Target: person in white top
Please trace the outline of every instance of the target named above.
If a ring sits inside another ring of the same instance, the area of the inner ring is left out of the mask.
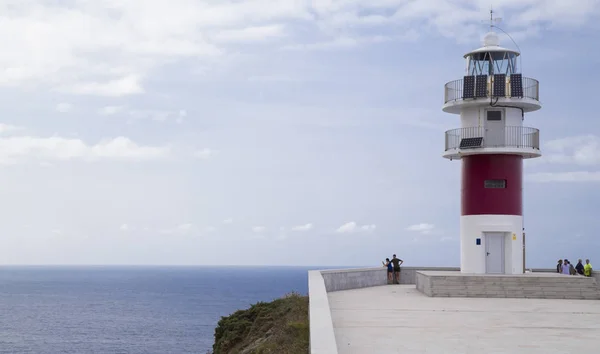
[[[569,262],[566,258],[563,262],[562,270],[562,274],[570,275],[570,271]]]

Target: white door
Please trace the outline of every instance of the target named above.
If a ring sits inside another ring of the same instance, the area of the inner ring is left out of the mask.
[[[504,115],[502,110],[487,110],[486,113],[485,130],[486,130],[484,146],[487,147],[505,147],[505,120]]]
[[[504,274],[504,240],[505,234],[497,232],[491,232],[489,233],[485,233],[486,266],[486,273],[491,274]]]

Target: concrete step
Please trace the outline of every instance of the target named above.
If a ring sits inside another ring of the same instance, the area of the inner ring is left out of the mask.
[[[511,276],[507,275],[502,276],[492,275],[471,275],[452,272],[446,277],[443,272],[429,272],[417,272],[417,289],[429,296],[452,297],[490,297],[523,298],[570,299],[600,299],[600,288],[594,278],[590,278],[575,276],[565,276],[557,274],[548,274],[540,275],[532,274]]]

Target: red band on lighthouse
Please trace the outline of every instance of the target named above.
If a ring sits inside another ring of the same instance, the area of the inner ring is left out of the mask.
[[[483,154],[464,156],[462,160],[462,215],[481,215],[485,214],[508,215],[522,215],[522,169],[523,164],[522,157],[518,155],[502,155]],[[493,182],[505,181],[505,188],[492,188]]]

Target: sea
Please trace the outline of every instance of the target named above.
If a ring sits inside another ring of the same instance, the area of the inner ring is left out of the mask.
[[[55,267],[30,266],[26,267],[0,267],[0,353],[60,354],[65,353],[82,354],[86,353],[161,354],[173,353],[178,354],[190,353],[203,354],[212,349],[215,328],[220,318],[261,301],[271,301],[293,291],[306,296],[308,289],[308,270],[322,267],[105,267],[98,266],[80,267]]]

